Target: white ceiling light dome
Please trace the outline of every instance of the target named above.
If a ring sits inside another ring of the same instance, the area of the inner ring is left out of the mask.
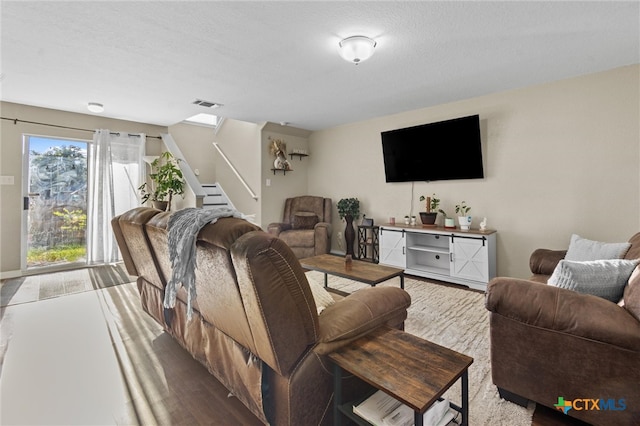
[[[359,35],[345,38],[339,42],[340,54],[346,61],[356,64],[356,65],[368,59],[373,55],[377,42],[368,37]]]

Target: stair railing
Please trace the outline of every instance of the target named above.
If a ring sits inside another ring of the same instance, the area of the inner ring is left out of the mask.
[[[236,168],[224,153],[216,142],[213,142],[213,145],[223,159],[234,173],[237,178],[238,178],[250,195],[254,200],[258,200],[258,196],[255,193],[250,187],[244,178],[240,174]]]
[[[196,207],[201,207],[204,199],[207,195],[206,191],[202,188],[201,184],[193,171],[189,165],[184,159],[184,156],[173,138],[170,134],[163,133],[161,136],[164,143],[168,151],[172,153],[174,157],[182,159],[178,164],[183,174],[183,176],[188,186],[192,190],[195,197],[195,201]]]

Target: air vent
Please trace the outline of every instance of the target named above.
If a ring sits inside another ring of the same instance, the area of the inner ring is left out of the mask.
[[[217,108],[223,105],[213,102],[196,99],[193,103],[193,104],[209,108]]]

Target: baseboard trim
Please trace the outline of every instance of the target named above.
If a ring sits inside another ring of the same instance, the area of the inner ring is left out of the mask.
[[[22,276],[22,271],[18,270],[14,270],[12,271],[8,271],[0,272],[0,280],[8,279],[17,278]]]

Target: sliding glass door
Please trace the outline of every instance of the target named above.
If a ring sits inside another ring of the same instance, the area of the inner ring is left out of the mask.
[[[87,183],[87,157],[88,141],[63,139],[25,135],[23,141],[23,254],[22,269],[56,266],[60,267],[86,263]]]

